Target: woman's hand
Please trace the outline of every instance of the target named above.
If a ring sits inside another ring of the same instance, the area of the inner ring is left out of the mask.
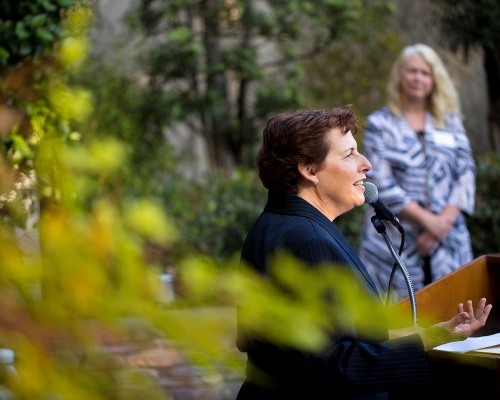
[[[427,210],[414,201],[411,201],[402,211],[402,215],[411,219],[418,223],[426,231],[433,236],[436,241],[439,242],[443,240],[448,235],[452,228],[455,221],[458,217],[461,211],[456,206],[450,205],[445,206],[440,214],[435,214]]]
[[[422,256],[426,256],[429,255],[439,242],[436,239],[431,233],[427,231],[423,231],[418,237],[416,243],[416,247],[418,254]]]
[[[452,228],[456,218],[455,218],[447,213],[438,214],[434,214],[428,211],[426,217],[423,221],[423,225],[426,230],[439,242],[443,240],[448,235]]]
[[[446,205],[443,209],[441,213],[436,215],[434,214],[437,218],[437,222],[435,217],[433,223],[426,228],[436,237],[437,241],[441,241],[448,235],[461,212],[459,208],[455,206],[451,205]]]
[[[421,334],[425,349],[428,350],[442,344],[453,341],[464,340],[479,329],[484,326],[492,307],[492,304],[486,305],[486,299],[482,298],[479,302],[475,312],[473,310],[472,301],[467,300],[467,309],[465,312],[462,302],[458,306],[458,311],[457,315],[448,321],[439,323],[428,328]]]

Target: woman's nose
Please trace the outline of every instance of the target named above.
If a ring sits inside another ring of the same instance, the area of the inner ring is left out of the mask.
[[[362,160],[362,171],[366,172],[371,170],[372,168],[372,166],[370,162],[369,162],[367,158],[362,155],[361,154]]]

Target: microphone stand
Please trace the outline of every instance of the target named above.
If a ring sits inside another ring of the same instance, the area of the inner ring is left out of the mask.
[[[386,305],[388,305],[390,300],[392,280],[397,266],[401,269],[405,279],[410,301],[413,324],[417,326],[417,309],[414,288],[408,271],[400,255],[404,245],[404,237],[405,233],[404,229],[396,218],[390,222],[398,229],[402,236],[402,240],[400,248],[400,254],[396,251],[392,242],[388,236],[386,231],[386,227],[382,221],[383,217],[376,211],[374,216],[371,217],[371,221],[378,233],[382,234],[390,252],[396,261],[392,271],[389,283]]]

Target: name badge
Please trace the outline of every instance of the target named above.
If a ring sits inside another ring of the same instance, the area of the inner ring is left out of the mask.
[[[455,146],[455,139],[453,133],[442,131],[434,131],[433,134],[433,140],[436,145],[450,148],[454,148]]]

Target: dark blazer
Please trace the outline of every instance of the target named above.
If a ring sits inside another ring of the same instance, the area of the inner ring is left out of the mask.
[[[319,353],[309,353],[269,343],[239,328],[237,342],[239,350],[247,352],[248,358],[246,371],[247,377],[236,399],[332,399],[341,398],[386,399],[389,391],[395,390],[426,387],[429,383],[427,363],[422,341],[418,335],[388,341],[387,319],[375,285],[361,261],[339,230],[320,211],[298,196],[270,192],[265,209],[254,224],[246,238],[242,252],[242,260],[272,280],[272,276],[268,275],[269,257],[272,253],[278,260],[284,253],[290,253],[301,260],[319,274],[327,274],[342,265],[352,272],[353,287],[374,298],[376,306],[365,316],[373,322],[369,333],[360,331],[353,321],[343,318],[341,313],[335,312],[342,303],[342,298],[333,295],[335,304],[326,307],[335,329],[331,334],[329,347]],[[326,263],[332,268],[315,268],[313,266]],[[279,263],[279,268],[287,267]],[[267,379],[258,379],[264,375]]]

